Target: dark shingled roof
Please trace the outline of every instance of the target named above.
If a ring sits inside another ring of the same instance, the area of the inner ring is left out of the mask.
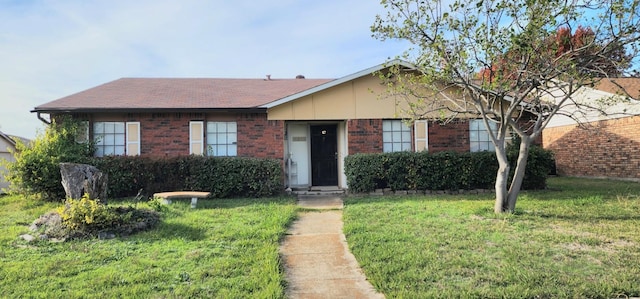
[[[34,108],[33,112],[80,111],[131,110],[176,109],[231,109],[254,108],[331,81],[331,79],[225,79],[199,78],[122,78],[78,93],[55,100]]]

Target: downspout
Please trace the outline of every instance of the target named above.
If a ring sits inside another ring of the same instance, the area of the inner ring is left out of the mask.
[[[43,122],[44,123],[48,125],[52,124],[51,123],[51,121],[49,120],[44,119],[41,115],[41,112],[37,112],[37,118]]]

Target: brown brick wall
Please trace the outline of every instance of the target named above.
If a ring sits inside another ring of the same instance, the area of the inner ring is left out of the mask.
[[[236,119],[238,128],[238,156],[245,157],[272,158],[283,160],[284,156],[284,121],[278,120],[267,120],[267,114],[239,114]]]
[[[236,121],[238,130],[238,156],[283,159],[284,155],[284,121],[268,121],[265,114],[240,114],[236,115],[222,114],[214,114],[206,115],[202,113],[148,113],[120,114],[105,114],[95,115],[91,117],[93,121],[135,121],[140,122],[141,156],[151,156],[155,157],[189,155],[189,121],[204,121],[206,127],[206,121]]]
[[[640,116],[636,116],[591,123],[587,130],[573,125],[545,129],[543,135],[543,143],[544,147],[553,151],[555,155],[557,171],[559,175],[577,176],[624,178],[640,178]]]
[[[361,153],[379,153],[383,151],[382,132],[382,119],[355,119],[347,121],[348,139],[348,151],[350,154]]]
[[[430,121],[428,125],[428,146],[430,152],[452,151],[461,152],[470,152],[469,131],[469,123],[465,120],[455,120],[444,125],[437,122]]]
[[[189,154],[189,123],[192,117],[188,114],[174,113],[149,113],[136,116],[129,116],[126,121],[140,121],[141,156],[153,156],[157,157],[187,155]]]

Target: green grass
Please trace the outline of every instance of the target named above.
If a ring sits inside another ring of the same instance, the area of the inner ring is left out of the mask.
[[[108,240],[95,239],[60,243],[40,242],[28,243],[17,237],[28,232],[27,226],[40,215],[54,208],[57,204],[29,201],[16,196],[0,197],[0,292],[1,298],[93,298],[97,297],[136,298],[284,298],[284,276],[279,262],[278,247],[287,227],[296,216],[296,202],[291,198],[214,200],[199,200],[197,209],[192,210],[188,201],[179,201],[169,205],[162,222],[157,229],[127,237]]]
[[[345,232],[349,246],[372,284],[389,298],[611,298],[640,295],[640,183],[569,178],[550,178],[548,190],[521,193],[515,215],[494,215],[493,210],[493,194],[479,195],[399,196],[348,198],[344,210]]]

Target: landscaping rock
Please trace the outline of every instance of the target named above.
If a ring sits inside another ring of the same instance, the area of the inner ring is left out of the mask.
[[[50,212],[41,216],[34,221],[29,227],[30,231],[34,232],[38,232],[48,238],[59,238],[64,239],[68,233],[66,229],[62,224],[62,219],[60,215],[56,212]]]
[[[20,235],[19,237],[28,242],[33,242],[31,241],[35,240],[35,237],[29,234],[22,234],[24,235]]]
[[[62,182],[67,198],[80,199],[85,193],[89,194],[89,198],[94,199],[100,199],[102,203],[106,204],[106,196],[108,181],[108,175],[104,173],[94,166],[85,164],[71,163],[60,163],[60,169],[62,178]]]

